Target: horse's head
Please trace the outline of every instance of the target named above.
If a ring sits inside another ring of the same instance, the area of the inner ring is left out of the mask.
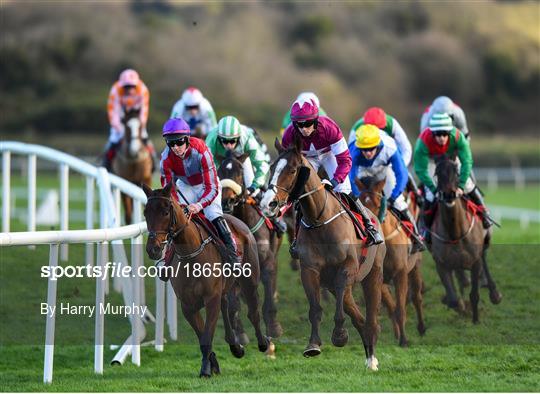
[[[456,162],[452,158],[445,155],[441,155],[435,159],[436,165],[435,174],[437,181],[438,198],[447,204],[453,204],[457,196],[456,192],[458,188],[459,176],[458,168]]]
[[[374,213],[377,215],[379,211],[382,204],[382,199],[384,198],[383,191],[386,182],[386,178],[380,179],[376,177],[372,176],[367,176],[360,179],[356,178],[355,182],[360,192],[360,199],[363,205],[364,205]]]
[[[131,112],[126,114],[123,120],[124,126],[125,126],[124,141],[127,151],[127,155],[132,158],[136,158],[143,146],[142,139],[142,124],[138,116],[138,112],[132,114]]]
[[[244,184],[244,173],[243,162],[248,157],[248,153],[243,155],[236,159],[231,151],[227,151],[225,159],[222,162],[218,170],[218,175],[222,188],[222,206],[225,213],[231,213],[236,205],[238,205],[244,196],[245,191]]]
[[[171,197],[171,191],[175,191],[171,181],[162,189],[153,190],[145,184],[141,185],[147,197],[147,202],[144,211],[144,215],[147,223],[147,227],[149,235],[146,246],[146,250],[149,257],[153,259],[160,259],[165,244],[173,238],[179,232],[178,227],[183,225],[187,221],[178,203]]]
[[[290,201],[295,201],[303,191],[305,185],[309,178],[312,169],[309,163],[303,156],[301,152],[302,146],[302,140],[297,135],[293,146],[286,150],[284,150],[276,138],[275,146],[278,151],[279,155],[270,168],[270,173],[268,189],[265,193],[261,202],[261,206],[266,216],[274,216],[278,214],[279,209]]]

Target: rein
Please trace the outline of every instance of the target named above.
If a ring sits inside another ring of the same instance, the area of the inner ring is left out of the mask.
[[[476,215],[471,215],[472,217],[470,224],[466,232],[460,237],[456,239],[449,239],[445,238],[434,232],[428,229],[425,230],[440,241],[446,244],[456,244],[458,243],[467,237],[471,232],[474,226],[476,219]],[[441,202],[440,198],[438,201]]]
[[[193,252],[186,255],[179,254],[173,242],[175,238],[187,228],[191,221],[192,213],[188,213],[187,222],[175,231],[174,229],[177,224],[177,220],[172,201],[169,197],[159,196],[152,196],[147,198],[147,201],[154,199],[163,199],[169,201],[169,212],[170,218],[167,231],[148,231],[149,237],[154,238],[159,234],[167,234],[166,240],[161,243],[167,245],[168,248],[172,243],[174,246],[174,254],[180,258],[180,260],[189,260],[199,255],[204,249],[206,245],[212,241],[212,236],[210,235],[204,240],[200,227],[194,222],[199,234],[201,241],[200,247]]]

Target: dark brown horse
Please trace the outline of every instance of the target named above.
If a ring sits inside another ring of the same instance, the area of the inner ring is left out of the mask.
[[[212,237],[204,227],[194,222],[184,213],[184,209],[171,196],[172,182],[163,189],[152,190],[143,184],[143,188],[148,198],[144,213],[149,233],[146,250],[150,258],[156,260],[162,256],[165,245],[173,244],[175,256],[170,266],[175,274],[170,279],[177,297],[180,300],[183,314],[196,333],[199,340],[202,357],[200,377],[209,377],[214,373],[220,373],[219,365],[215,354],[212,349],[213,337],[221,308],[225,331],[225,338],[233,355],[238,358],[243,357],[244,351],[233,330],[229,318],[228,295],[232,287],[238,284],[246,300],[248,308],[248,317],[255,329],[259,350],[273,352],[275,346],[261,333],[257,288],[259,277],[259,266],[255,239],[245,224],[230,215],[224,215],[237,241],[242,258],[242,272],[228,274],[224,265],[222,256]],[[200,310],[204,307],[206,311],[205,321],[201,318]]]
[[[394,332],[402,347],[408,346],[408,341],[405,334],[406,312],[407,294],[410,286],[412,300],[416,310],[418,322],[417,328],[420,335],[425,335],[425,325],[423,315],[422,277],[420,269],[421,259],[421,252],[409,254],[411,242],[403,226],[397,218],[389,211],[385,209],[383,191],[386,179],[377,181],[373,176],[355,180],[359,190],[362,203],[376,215],[381,214],[384,218],[381,224],[387,248],[383,266],[383,278],[385,284],[382,294],[382,300],[388,310],[394,326]],[[391,281],[394,285],[395,291],[395,302],[388,286]]]
[[[225,213],[229,213],[243,221],[249,227],[257,242],[258,254],[261,272],[261,278],[264,288],[263,318],[266,325],[267,335],[275,338],[281,336],[283,332],[282,328],[277,319],[277,310],[274,296],[277,289],[277,255],[281,243],[281,239],[274,230],[270,230],[266,224],[265,217],[261,215],[255,206],[256,201],[247,195],[243,179],[243,161],[248,155],[244,155],[237,159],[229,154],[221,163],[218,173],[222,186],[222,206]]]
[[[302,141],[297,138],[293,147],[284,151],[276,140],[279,156],[271,166],[269,187],[263,198],[261,205],[268,215],[275,215],[289,200],[298,202],[303,216],[297,239],[297,248],[300,259],[301,280],[310,305],[309,314],[311,325],[311,335],[303,356],[310,357],[320,355],[322,342],[319,333],[322,310],[320,303],[320,290],[321,286],[330,290],[336,298],[336,308],[334,318],[335,325],[332,335],[332,341],[335,346],[344,346],[348,340],[348,333],[344,326],[346,313],[350,316],[353,324],[361,336],[365,349],[367,369],[378,370],[378,361],[375,356],[375,348],[378,331],[378,314],[381,300],[382,268],[385,251],[384,243],[366,249],[364,243],[357,238],[352,220],[346,214],[336,196],[325,188],[316,172],[301,152]],[[366,318],[363,317],[353,297],[353,285],[358,282],[362,283],[366,304]]]
[[[142,125],[138,117],[138,111],[131,111],[126,114],[122,121],[125,128],[125,132],[119,149],[112,164],[112,171],[117,175],[137,185],[145,184],[146,186],[151,187],[152,177],[152,159],[148,150],[144,145],[142,138]],[[132,216],[133,202],[129,196],[122,194],[122,198],[124,209],[125,224],[130,224]]]
[[[459,197],[456,193],[458,188],[459,174],[455,161],[444,155],[436,159],[435,175],[437,179],[436,212],[430,231],[432,236],[431,252],[436,263],[437,270],[446,292],[446,302],[449,307],[464,311],[464,302],[458,298],[451,275],[454,270],[462,269],[471,270],[471,290],[469,295],[472,311],[472,321],[478,324],[479,278],[482,268],[485,273],[492,303],[500,303],[501,297],[489,272],[486,257],[491,235],[489,230],[485,230],[477,216],[469,212],[467,208],[467,200]]]

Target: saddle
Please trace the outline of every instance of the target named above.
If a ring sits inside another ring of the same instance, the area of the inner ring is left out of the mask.
[[[359,239],[363,241],[366,239],[367,235],[362,215],[356,211],[357,207],[356,203],[351,196],[347,194],[337,193],[333,191],[329,191],[335,195],[340,203],[351,219],[353,223],[358,240]]]

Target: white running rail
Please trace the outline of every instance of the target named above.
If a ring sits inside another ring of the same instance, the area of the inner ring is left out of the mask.
[[[50,244],[49,266],[53,267],[58,265],[58,259],[68,260],[68,243],[86,243],[86,265],[93,265],[93,246],[97,244],[96,264],[103,266],[108,262],[108,242],[113,244],[114,261],[121,264],[127,264],[127,258],[123,246],[123,239],[131,239],[132,272],[138,272],[136,268],[143,264],[142,235],[147,231],[146,224],[142,217],[142,204],[146,204],[146,197],[142,189],[121,178],[70,155],[47,147],[3,140],[0,144],[2,155],[2,233],[0,233],[0,246]],[[60,183],[60,231],[36,231],[35,219],[36,215],[36,162],[37,158],[58,164]],[[27,155],[28,159],[28,197],[27,232],[10,232],[10,170],[11,154]],[[86,230],[69,230],[69,170],[73,170],[86,176]],[[143,322],[139,315],[133,313],[130,317],[131,323],[131,334],[113,359],[113,363],[123,363],[130,353],[133,363],[140,366],[140,345],[146,334]],[[145,305],[144,282],[137,274],[132,279],[124,278],[114,278],[114,288],[122,292],[125,305]],[[47,316],[43,382],[52,383],[55,327],[55,316]],[[157,307],[155,348],[159,351],[163,351],[164,297],[165,289],[162,282],[156,277],[156,303]],[[96,312],[94,371],[99,374],[103,374],[104,315]],[[134,199],[134,224],[120,227],[118,196],[121,191]],[[100,311],[108,291],[108,280],[96,278],[96,311]],[[98,199],[100,216],[100,229],[93,229],[94,191],[97,181],[99,194]],[[47,302],[49,306],[56,305],[56,281],[48,278]],[[148,321],[154,321],[153,315],[149,313],[144,317]],[[168,304],[176,304],[176,299],[168,299]]]

